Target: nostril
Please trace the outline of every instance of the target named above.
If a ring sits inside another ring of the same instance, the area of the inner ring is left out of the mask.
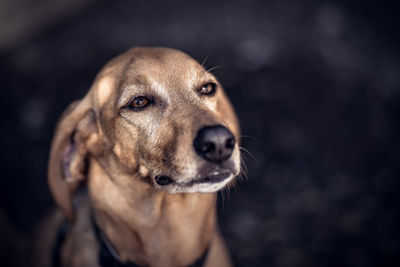
[[[211,142],[208,142],[204,143],[201,149],[204,153],[209,153],[215,150],[215,144]]]
[[[157,175],[155,178],[156,183],[159,185],[163,186],[171,184],[174,182],[169,176],[161,175]]]
[[[233,149],[235,145],[235,143],[236,143],[234,138],[230,138],[226,141],[225,146],[227,149]]]

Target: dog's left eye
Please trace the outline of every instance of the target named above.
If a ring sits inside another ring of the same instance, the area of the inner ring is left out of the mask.
[[[200,94],[203,95],[211,96],[215,94],[216,90],[216,84],[211,82],[207,83],[203,85],[202,86],[199,90]]]
[[[128,107],[134,110],[138,110],[142,109],[147,106],[151,103],[151,100],[148,98],[144,96],[140,96],[136,97],[129,103]]]

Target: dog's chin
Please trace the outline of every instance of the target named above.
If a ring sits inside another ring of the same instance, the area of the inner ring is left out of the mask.
[[[235,178],[236,174],[226,171],[221,172],[215,172],[205,176],[190,180],[186,182],[175,182],[172,178],[164,176],[158,177],[162,179],[157,180],[157,176],[156,179],[157,187],[160,189],[169,193],[211,193],[216,192],[222,189],[226,186]]]

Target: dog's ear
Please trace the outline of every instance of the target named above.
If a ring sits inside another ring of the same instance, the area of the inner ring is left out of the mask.
[[[64,112],[60,119],[56,128],[51,147],[48,169],[48,180],[51,192],[56,202],[70,221],[74,221],[73,193],[81,184],[85,179],[87,174],[88,162],[87,157],[91,146],[92,148],[98,137],[96,118],[94,111],[93,111],[88,97],[80,101],[73,102]]]

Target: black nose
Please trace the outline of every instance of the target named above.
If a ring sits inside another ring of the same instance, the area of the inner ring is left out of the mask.
[[[220,124],[215,126],[208,126],[200,129],[197,134],[196,138],[194,140],[193,145],[197,154],[207,160],[216,163],[220,163],[227,159],[231,156],[236,142],[234,137],[230,130]]]

